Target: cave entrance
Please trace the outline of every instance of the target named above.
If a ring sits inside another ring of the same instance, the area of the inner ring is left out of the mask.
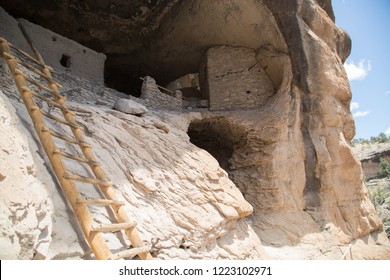
[[[246,133],[244,129],[240,126],[227,119],[226,117],[214,117],[205,119],[192,121],[190,124],[187,132],[190,138],[190,142],[198,147],[207,151],[218,161],[220,166],[228,173],[230,179],[240,188],[240,184],[236,183],[233,174],[235,168],[233,162],[234,155],[243,145]],[[243,194],[245,198],[245,193],[243,193]]]
[[[229,173],[230,169],[229,160],[232,156],[234,151],[234,142],[222,128],[218,124],[215,120],[205,120],[203,121],[197,121],[191,123],[188,129],[188,133],[191,142],[198,147],[207,151],[217,160],[222,168]]]

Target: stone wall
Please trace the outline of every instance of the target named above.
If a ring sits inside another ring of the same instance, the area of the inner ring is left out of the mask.
[[[41,52],[46,63],[53,67],[58,68],[77,76],[87,79],[97,84],[104,84],[104,65],[106,57],[104,54],[98,53],[81,45],[76,42],[62,36],[42,27],[22,19],[21,22],[29,34],[38,50]]]
[[[1,37],[7,40],[15,46],[26,51],[27,52],[31,54],[30,48],[29,48],[26,40],[25,39],[18,26],[18,21],[7,13],[1,6],[0,8],[0,37]]]
[[[87,79],[97,85],[104,85],[104,67],[106,56],[81,45],[78,43],[49,30],[23,19],[18,19],[28,33],[34,44],[44,58],[45,63],[52,67],[72,74],[79,77]],[[18,26],[18,21],[8,14],[0,7],[0,35],[17,47],[31,54],[31,51]]]
[[[144,79],[141,89],[141,94],[140,98],[146,101],[147,106],[157,109],[170,110],[182,110],[182,95],[180,91],[175,91],[175,96],[171,96],[167,94],[160,91],[157,86],[156,81],[152,78],[147,75]]]
[[[242,47],[220,46],[210,48],[205,55],[200,66],[199,78],[203,97],[209,99],[209,110],[249,109],[262,107],[266,102],[274,93],[273,83],[256,60],[254,50]]]

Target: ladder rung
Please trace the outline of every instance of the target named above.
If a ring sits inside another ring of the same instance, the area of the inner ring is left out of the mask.
[[[80,176],[76,174],[74,174],[70,172],[65,172],[63,176],[64,178],[73,180],[85,183],[87,183],[102,186],[111,186],[113,182],[109,181],[103,181],[95,178]]]
[[[151,247],[149,246],[144,246],[142,247],[134,248],[127,250],[114,254],[110,255],[108,258],[108,260],[116,260],[125,258],[129,258],[131,259],[140,254],[148,253],[151,251]]]
[[[39,65],[50,70],[51,71],[53,71],[54,70],[50,67],[44,64],[43,64],[25,52],[17,48],[8,42],[8,45],[14,50],[20,54],[21,54],[38,65]]]
[[[83,162],[92,166],[96,166],[101,165],[100,163],[95,161],[89,160],[85,158],[73,155],[73,154],[68,153],[61,149],[56,149],[52,152],[54,153],[61,154],[61,155],[70,159],[77,160],[75,161]]]
[[[51,105],[61,109],[64,110],[69,110],[68,108],[64,107],[60,104],[58,103],[54,100],[50,98],[36,92],[32,90],[25,86],[22,87],[22,92],[28,92],[30,93],[34,96],[42,100]]]
[[[82,157],[76,156],[72,154],[68,153],[61,149],[56,149],[52,152],[55,154],[59,154],[70,159],[72,159],[76,161],[87,163],[88,163],[88,160]]]
[[[50,93],[55,96],[61,96],[59,97],[64,99],[66,98],[62,96],[56,91],[51,89],[50,88],[43,85],[31,78],[24,73],[20,69],[16,69],[15,72],[16,75],[20,75],[24,77],[25,80],[41,89],[46,91]]]
[[[35,110],[41,111],[41,109],[39,107],[34,105],[35,106],[32,106],[30,107],[31,111],[37,111]]]
[[[81,198],[83,199],[78,199],[77,202],[79,203],[91,205],[104,206],[123,206],[124,204],[124,202],[115,200],[101,199],[97,199]]]
[[[23,66],[32,72],[36,73],[37,74],[45,79],[49,82],[55,84],[57,87],[62,88],[63,88],[63,86],[55,81],[44,73],[34,67],[33,66],[18,59],[16,59],[17,63]],[[59,93],[56,97],[60,98],[61,96]]]
[[[52,99],[49,98],[36,92],[25,86],[22,86],[22,91],[23,93],[27,92],[51,105],[60,109],[66,112],[70,112],[71,114],[75,115],[74,113],[67,108],[56,102],[56,100]]]
[[[136,222],[132,221],[132,222],[119,223],[115,224],[95,224],[91,226],[91,231],[98,232],[114,232],[127,229],[132,229],[136,226]]]
[[[53,136],[60,139],[64,140],[66,142],[74,144],[80,144],[78,143],[80,142],[75,139],[68,136],[64,135],[46,127],[43,127],[42,130],[42,132],[48,132]]]
[[[14,56],[7,52],[3,52],[2,55],[3,55],[5,59],[10,59],[8,60],[12,59],[15,59],[16,61],[16,58]]]
[[[61,139],[64,141],[69,143],[78,145],[83,147],[87,147],[91,148],[91,145],[85,142],[81,142],[76,139],[70,137],[57,132],[53,130],[46,127],[43,127],[42,130],[42,132],[48,132],[53,136],[57,138]]]
[[[62,119],[42,110],[41,109],[41,113],[45,116],[62,124],[67,125],[74,128],[84,130],[84,127],[80,126],[79,125],[75,123],[71,123],[67,121],[64,119]]]

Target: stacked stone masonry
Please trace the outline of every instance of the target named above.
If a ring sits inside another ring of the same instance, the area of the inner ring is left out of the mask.
[[[157,109],[174,110],[180,111],[182,108],[182,95],[180,91],[175,91],[174,96],[169,95],[160,91],[157,86],[156,81],[152,78],[147,75],[144,79],[141,90],[141,95],[140,97],[146,101],[147,106]]]
[[[210,48],[206,53],[200,66],[199,78],[203,97],[209,100],[209,110],[249,109],[258,108],[264,105],[271,96],[275,93],[272,82],[260,65],[256,60],[254,50],[242,47],[219,46]]]

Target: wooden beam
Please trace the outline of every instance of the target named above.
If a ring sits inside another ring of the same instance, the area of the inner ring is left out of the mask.
[[[173,95],[175,95],[175,92],[171,90],[161,86],[157,84],[156,84],[158,88],[162,89],[172,94]],[[145,79],[146,78],[140,77],[140,78],[143,82]]]
[[[135,228],[136,224],[134,221],[130,221],[132,222],[121,223],[113,224],[96,224],[92,225],[91,230],[91,231],[98,232],[114,232],[127,229],[131,229]]]
[[[124,202],[120,201],[109,200],[105,199],[97,199],[81,198],[83,199],[78,199],[77,203],[83,203],[88,205],[105,206],[115,205],[119,206],[123,206],[124,204]]]

